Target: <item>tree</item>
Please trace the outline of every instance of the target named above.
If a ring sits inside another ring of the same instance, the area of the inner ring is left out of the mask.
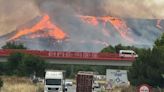
[[[0,79],[0,89],[3,85],[3,82],[1,78]]]
[[[115,49],[118,54],[119,52],[119,50],[125,50],[125,47],[120,44],[119,44],[115,46]]]
[[[27,54],[16,52],[12,53],[8,58],[8,67],[7,71],[8,69],[8,74],[13,75],[25,76],[29,76],[35,73],[36,73],[36,76],[43,76],[45,71],[46,65],[47,65],[41,57],[32,55],[31,54]]]
[[[157,39],[155,42],[155,46],[159,47],[160,46],[164,46],[164,34],[160,37],[162,38]]]
[[[22,69],[20,71],[22,75],[29,76],[32,74],[36,74],[36,76],[42,76],[43,78],[46,66],[46,64],[42,58],[40,57],[28,54],[25,54],[23,58],[22,59],[22,63],[21,63],[19,68]]]
[[[2,45],[2,49],[28,49],[21,43],[11,42],[7,42],[3,47]]]
[[[19,67],[22,62],[22,57],[23,59],[24,54],[19,52],[14,52],[13,54],[12,52],[8,58],[8,62],[7,63],[8,68],[7,71],[8,69],[7,74],[11,75],[20,73],[19,72]]]
[[[156,40],[155,43],[155,45],[152,50],[148,49],[149,50],[145,50],[141,53],[143,54],[140,54],[138,59],[134,62],[131,69],[129,70],[128,75],[130,81],[132,85],[138,85],[146,83],[154,87],[164,87],[164,77],[163,79],[162,74],[164,74],[164,33],[161,38]]]
[[[110,45],[109,46],[101,50],[103,51],[100,52],[108,52],[115,53],[116,51],[114,47]]]
[[[4,75],[3,74],[5,70],[5,64],[6,63],[2,62],[0,64],[0,75]]]
[[[137,52],[141,52],[139,51],[141,50],[133,46],[122,46],[121,44],[117,44],[119,45],[113,46],[109,45],[109,46],[101,50],[101,52],[106,52],[115,53],[119,53],[120,50],[133,50]]]

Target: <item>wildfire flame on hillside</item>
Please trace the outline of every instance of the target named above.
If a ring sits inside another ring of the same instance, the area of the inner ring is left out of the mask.
[[[28,37],[32,38],[45,37],[49,37],[49,36],[57,40],[62,40],[66,38],[67,36],[67,34],[60,28],[52,23],[49,16],[46,13],[41,20],[36,24],[32,27],[31,28],[27,28],[20,30],[12,37],[11,38],[10,40],[13,40],[23,36],[29,35]],[[107,23],[109,23],[113,25],[113,26],[123,39],[124,39],[130,42],[133,42],[133,39],[129,36],[128,31],[129,29],[124,21],[118,18],[108,16],[104,17],[87,16],[85,16],[79,15],[81,16],[77,16],[85,23],[86,23],[90,24],[94,26],[99,26],[100,22],[101,20],[101,22],[103,25],[103,26],[102,30],[99,31],[102,31],[104,35],[109,36],[110,36],[110,32],[107,28]],[[43,33],[43,30],[47,30],[46,32],[44,31]],[[39,32],[41,33],[38,33]]]
[[[49,36],[50,36],[57,40],[61,40],[65,38],[66,37],[66,33],[63,32],[62,29],[55,25],[50,21],[50,17],[48,15],[44,15],[43,19],[36,24],[31,28],[27,28],[22,30],[20,30],[9,40],[13,40],[18,38],[22,36],[29,35],[27,34],[35,33],[39,31],[41,31],[45,29],[50,30],[48,31],[47,31]],[[39,37],[44,35],[36,35],[36,37]],[[33,38],[35,38],[35,35],[32,35],[34,36],[30,36]]]
[[[99,20],[103,22],[104,29],[103,27],[102,32],[103,30],[104,34],[109,34],[109,33],[106,28],[106,25],[108,22],[112,24],[121,36],[122,37],[127,40],[129,41],[133,41],[133,39],[129,37],[128,32],[129,29],[124,21],[118,18],[108,16],[104,17],[100,17],[88,16],[79,16],[82,20],[83,21],[87,23],[92,24],[94,26],[98,26],[99,22]]]

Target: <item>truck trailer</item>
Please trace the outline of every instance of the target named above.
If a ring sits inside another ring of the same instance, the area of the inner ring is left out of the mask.
[[[76,83],[77,87],[76,88],[76,92],[92,92],[93,88],[93,81],[94,73],[92,72],[81,71],[79,72],[78,73],[76,77]]]

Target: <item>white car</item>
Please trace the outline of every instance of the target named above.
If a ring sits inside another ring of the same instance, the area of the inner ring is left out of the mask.
[[[100,87],[99,83],[95,81],[93,84],[93,88],[100,88]]]
[[[72,86],[73,84],[74,83],[70,80],[66,80],[65,82],[65,86]]]

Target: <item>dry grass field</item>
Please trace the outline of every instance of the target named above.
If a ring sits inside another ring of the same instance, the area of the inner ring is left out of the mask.
[[[3,76],[2,79],[4,83],[3,87],[1,88],[0,92],[43,92],[43,84],[33,84],[30,79],[23,77],[18,77],[12,76],[14,77],[9,77]]]
[[[43,92],[44,88],[43,90],[43,85],[42,83],[34,84],[32,82],[29,78],[21,77],[12,76],[11,78],[11,76],[9,77],[3,76],[1,77],[4,83],[3,87],[0,89],[0,92]],[[103,91],[101,92],[137,92],[136,87],[134,87],[130,86],[131,87],[114,88],[116,89]],[[153,89],[153,91],[151,92],[164,92],[164,89]]]

